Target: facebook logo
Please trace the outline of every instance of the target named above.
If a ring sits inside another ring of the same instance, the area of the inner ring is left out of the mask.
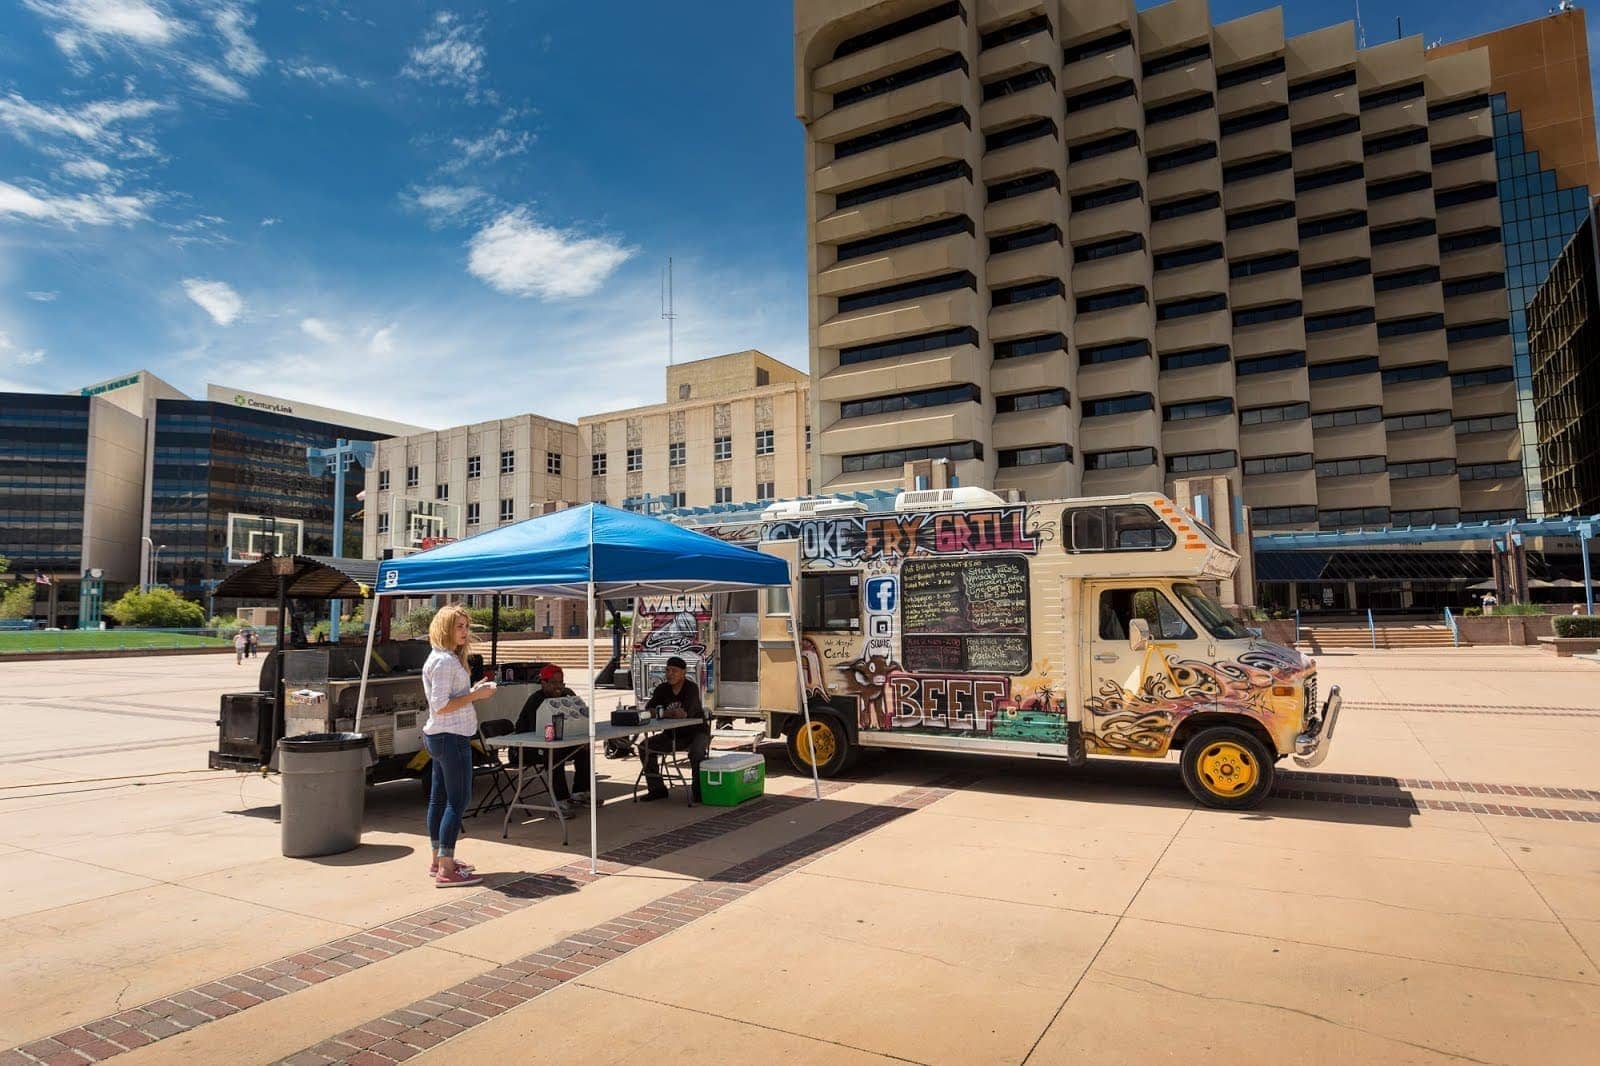
[[[870,578],[866,583],[866,601],[870,612],[889,613],[895,611],[897,604],[897,580],[893,577]]]

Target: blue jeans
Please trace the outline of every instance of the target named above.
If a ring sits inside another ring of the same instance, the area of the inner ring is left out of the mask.
[[[439,856],[453,858],[464,815],[470,805],[472,786],[472,737],[442,733],[424,736],[423,740],[432,761],[432,784],[427,815],[427,827],[433,852]]]

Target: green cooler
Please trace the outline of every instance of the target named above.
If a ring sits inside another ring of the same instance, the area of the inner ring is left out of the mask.
[[[709,758],[701,762],[699,772],[702,804],[713,806],[734,806],[762,795],[764,791],[765,761],[762,755],[750,753],[729,753]]]

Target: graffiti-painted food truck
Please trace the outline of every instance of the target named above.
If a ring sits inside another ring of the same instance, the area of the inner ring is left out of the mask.
[[[1289,755],[1308,768],[1327,755],[1341,703],[1336,689],[1319,705],[1315,665],[1295,650],[1264,641],[1234,618],[1207,590],[1232,576],[1239,557],[1206,526],[1157,493],[1013,504],[979,488],[902,493],[892,513],[869,513],[860,505],[805,500],[768,508],[759,527],[759,549],[788,559],[795,584],[730,607],[711,603],[653,604],[678,611],[640,611],[634,655],[641,691],[652,654],[695,654],[715,686],[718,655],[723,673],[715,713],[761,716],[771,737],[785,737],[796,767],[829,775],[845,769],[862,748],[902,748],[1055,759],[1079,765],[1090,755],[1159,759],[1177,752],[1185,785],[1202,804],[1226,808],[1253,807],[1271,791],[1276,761]],[[801,676],[811,717],[809,731],[797,712]],[[726,675],[747,654],[754,669],[730,683]]]

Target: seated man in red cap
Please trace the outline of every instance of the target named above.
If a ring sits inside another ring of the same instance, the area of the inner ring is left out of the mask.
[[[570,761],[574,769],[574,787],[569,791],[564,764],[557,765],[553,778],[555,797],[565,808],[588,803],[591,767],[591,755],[589,746],[585,741],[572,750]],[[540,689],[526,701],[519,715],[516,725],[517,732],[532,732],[538,729],[538,709],[547,699],[558,698],[577,699],[576,694],[564,685],[564,675],[561,666],[547,663],[539,673]],[[584,719],[576,719],[569,717],[564,724],[564,736],[569,739],[588,734],[588,722]]]

